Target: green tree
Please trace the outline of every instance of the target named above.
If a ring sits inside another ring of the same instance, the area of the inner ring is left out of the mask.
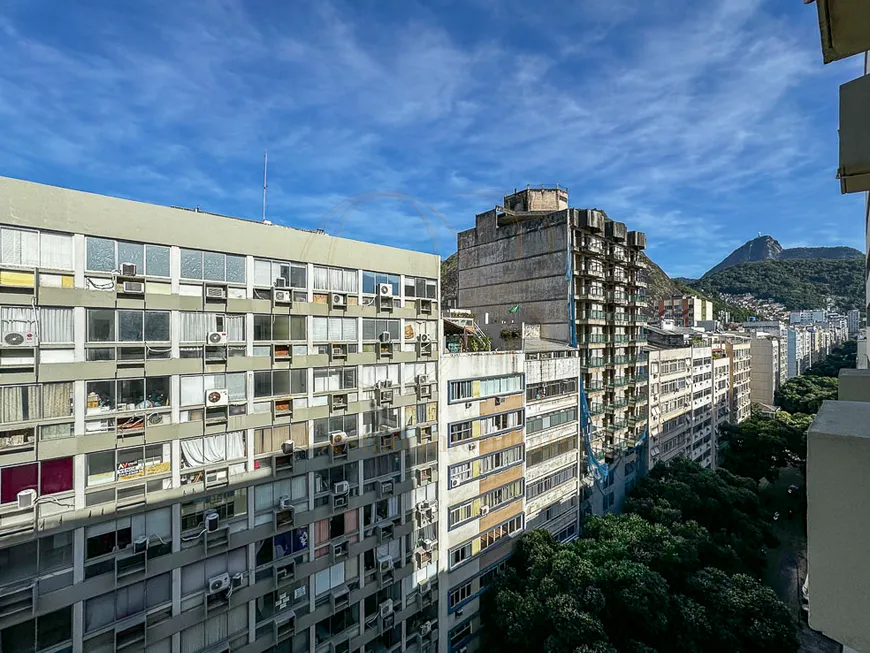
[[[739,424],[721,424],[720,429],[718,459],[720,466],[739,476],[750,478],[758,483],[763,477],[772,482],[778,478],[780,468],[788,466],[798,467],[804,470],[806,457],[806,446],[805,433],[813,417],[799,413],[792,415],[786,412],[781,412],[774,418],[757,415],[753,415]]]
[[[789,413],[797,413],[814,414],[818,412],[823,401],[837,399],[838,385],[838,379],[825,376],[814,376],[802,375],[786,380],[775,393],[775,404]]]
[[[815,364],[805,371],[805,375],[816,376],[838,377],[840,369],[856,368],[857,346],[857,342],[854,340],[848,340],[840,346],[833,349],[826,359]]]

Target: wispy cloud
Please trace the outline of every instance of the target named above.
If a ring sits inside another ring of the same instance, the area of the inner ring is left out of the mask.
[[[270,151],[270,217],[291,224],[322,227],[348,236],[449,254],[455,246],[454,233],[518,185],[558,182],[569,187],[574,206],[595,206],[649,234],[650,253],[668,272],[697,276],[759,230],[789,239],[836,245],[838,232],[850,245],[861,234],[854,203],[837,202],[836,184],[829,176],[836,163],[836,84],[857,74],[857,64],[822,69],[813,14],[799,5],[785,14],[758,0],[730,0],[726,3],[625,0],[568,5],[545,2],[540,11],[528,13],[518,2],[406,3],[400,11],[363,11],[357,3],[334,1],[299,7],[277,2],[267,6],[225,0],[203,3],[144,2],[127,12],[106,0],[82,7],[53,6],[50,21],[40,3],[12,2],[0,16],[5,65],[0,69],[1,173],[150,201],[201,206],[224,213],[257,216],[260,212],[263,149]],[[820,233],[813,218],[824,211],[830,232]]]

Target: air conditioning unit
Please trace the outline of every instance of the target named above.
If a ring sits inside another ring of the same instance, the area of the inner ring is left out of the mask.
[[[347,400],[347,395],[343,394],[334,394],[329,396],[330,411],[342,410],[347,409],[348,405]]]
[[[485,516],[489,513],[490,509],[491,508],[487,505],[482,505],[480,506],[479,515],[481,517]]]
[[[125,281],[122,285],[122,292],[126,294],[133,294],[144,295],[145,291],[145,285],[143,282],[131,281]]]
[[[37,344],[37,338],[35,334],[31,332],[8,332],[3,337],[3,344],[6,346],[15,347],[19,346],[23,347],[34,346]]]
[[[428,343],[432,340],[430,335],[425,333],[421,333],[419,336],[419,342],[422,343]]]
[[[392,599],[387,599],[380,604],[379,609],[380,614],[381,618],[386,618],[393,614],[393,603]]]
[[[451,488],[459,487],[458,486],[460,485],[460,481],[457,477],[453,479],[452,478],[450,484]]]
[[[207,343],[210,345],[226,345],[228,341],[228,334],[225,332],[209,332],[207,336]]]
[[[205,392],[205,401],[206,407],[218,407],[227,406],[229,402],[228,394],[228,390],[224,389],[213,389]]]
[[[429,382],[429,378],[427,374],[421,374],[416,376],[416,383],[419,385],[423,385],[428,383]]]
[[[140,554],[145,552],[148,548],[149,542],[149,538],[146,536],[141,536],[134,541],[132,545],[134,554]]]
[[[293,509],[293,505],[289,496],[285,495],[279,497],[278,505],[278,509],[282,511],[291,510]]]
[[[435,543],[433,540],[429,539],[424,539],[422,543],[422,548],[427,552],[431,552],[433,549]]]
[[[383,496],[391,495],[394,490],[394,485],[393,481],[382,481],[379,486],[380,494]]]
[[[393,297],[393,292],[392,285],[387,283],[378,284],[378,296],[383,297]]]
[[[394,400],[394,391],[391,389],[380,388],[377,392],[377,402],[380,404],[392,404]]]
[[[419,631],[420,635],[425,637],[431,633],[432,627],[432,622],[428,620],[421,623]]]
[[[281,450],[284,455],[292,455],[295,450],[295,442],[291,440],[285,440],[281,446]]]
[[[350,488],[348,481],[339,481],[334,484],[333,489],[333,494],[340,496],[348,495]]]
[[[242,587],[244,583],[245,573],[243,572],[237,572],[232,577],[232,588],[237,589]]]
[[[346,432],[342,431],[335,431],[330,433],[330,441],[331,445],[335,447],[345,445],[348,438]]]
[[[273,300],[275,304],[292,304],[292,294],[289,290],[285,290],[275,289],[273,292]]]
[[[384,343],[390,343],[391,341],[391,336],[389,331],[384,331],[379,334],[378,338],[379,342]]]
[[[130,263],[121,263],[120,268],[120,276],[125,277],[137,277],[137,268],[136,264]]]
[[[207,286],[205,291],[205,295],[206,299],[227,299],[227,292],[226,288],[218,286]]]
[[[205,514],[204,519],[204,527],[207,532],[214,532],[218,529],[219,525],[219,516],[217,512],[210,512]]]
[[[338,293],[330,293],[330,306],[333,308],[345,308],[347,305],[347,299],[346,295]]]
[[[380,572],[388,572],[394,569],[393,557],[391,555],[384,555],[378,557],[378,568]]]
[[[348,499],[347,495],[333,495],[333,507],[337,509],[338,508],[345,508],[348,504]]]
[[[17,493],[17,499],[18,509],[22,510],[31,508],[35,505],[37,498],[37,492],[33,489],[27,489]]]
[[[279,277],[274,280],[274,287],[277,288],[284,288],[288,287],[288,283],[286,279],[283,277]]]
[[[230,589],[231,583],[231,579],[228,573],[224,573],[217,576],[210,578],[208,582],[208,595],[214,595],[220,592]]]

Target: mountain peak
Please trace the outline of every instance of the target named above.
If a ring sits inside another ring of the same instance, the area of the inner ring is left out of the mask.
[[[841,246],[837,247],[806,247],[783,249],[780,243],[770,235],[760,235],[748,241],[736,249],[718,264],[709,270],[704,276],[709,275],[724,269],[746,262],[753,262],[771,260],[799,259],[842,259],[863,258],[863,254],[854,248]]]

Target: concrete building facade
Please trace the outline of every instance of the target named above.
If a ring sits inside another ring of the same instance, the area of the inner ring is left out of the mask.
[[[784,349],[780,338],[763,333],[756,333],[750,340],[751,372],[750,379],[750,397],[752,402],[774,406],[774,396],[783,381],[782,374],[782,364],[785,360]]]
[[[632,469],[637,465],[635,446],[646,431],[646,410],[634,397],[646,387],[645,323],[646,271],[641,255],[646,236],[612,220],[599,210],[569,208],[567,191],[560,188],[526,189],[504,197],[504,205],[477,215],[475,227],[458,234],[458,304],[474,312],[483,329],[517,332],[519,321],[539,325],[539,338],[564,343],[580,349],[581,401],[588,405],[587,453],[590,466],[602,482],[613,473],[625,476],[625,465]]]
[[[671,296],[660,300],[657,307],[657,316],[663,320],[671,320],[685,327],[697,327],[700,323],[715,320],[712,301],[703,299],[694,295]]]
[[[439,257],[187,210],[159,207],[0,178],[0,392],[0,647],[4,650],[167,651],[435,650],[438,641],[437,556],[430,555],[438,521],[416,519],[417,506],[437,496],[438,463]]]

